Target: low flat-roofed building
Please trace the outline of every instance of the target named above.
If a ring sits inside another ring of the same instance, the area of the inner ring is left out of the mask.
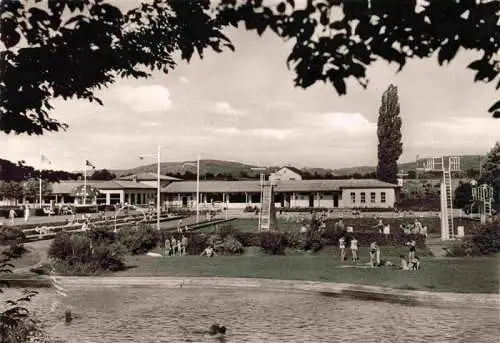
[[[127,203],[133,205],[147,205],[156,201],[156,187],[137,181],[112,180],[106,181],[102,181],[88,180],[86,184],[99,190],[99,195],[91,199],[87,199],[87,204],[122,204]],[[74,193],[77,188],[84,185],[84,180],[77,181],[63,181],[56,183],[52,183],[52,195],[44,197],[44,202],[49,203],[52,199],[56,204],[63,203],[79,203],[79,199],[75,197]]]
[[[373,179],[351,179],[347,180],[280,180],[274,181],[274,200],[276,207],[328,208],[393,208],[395,201],[395,189],[397,185],[388,183]],[[229,208],[243,208],[247,206],[260,206],[261,188],[260,181],[200,181],[200,205],[207,205],[213,203],[222,203]],[[191,207],[196,206],[196,181],[179,181],[170,184],[162,190],[167,207]]]
[[[139,182],[153,186],[157,188],[158,178],[158,174],[149,172],[139,173],[130,175],[117,177],[115,180],[120,181],[134,181]],[[160,184],[162,188],[165,187],[172,182],[178,181],[182,181],[182,179],[164,175],[160,175]]]

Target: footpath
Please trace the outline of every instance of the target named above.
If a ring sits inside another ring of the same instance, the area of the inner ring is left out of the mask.
[[[472,307],[500,309],[500,294],[482,294],[460,293],[430,292],[405,290],[352,284],[305,281],[258,279],[246,278],[200,277],[58,277],[61,284],[69,290],[73,288],[93,288],[135,286],[178,288],[213,288],[232,289],[236,288],[273,291],[309,293],[335,297],[380,301],[410,305],[422,305],[426,306],[470,308]]]

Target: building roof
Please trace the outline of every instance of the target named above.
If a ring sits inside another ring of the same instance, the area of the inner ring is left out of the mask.
[[[156,189],[156,187],[142,183],[138,182],[130,181],[117,181],[119,180],[102,181],[88,180],[86,185],[92,186],[100,190],[110,190],[133,189]],[[84,181],[62,181],[57,183],[52,183],[52,194],[71,194],[75,188],[84,184]]]
[[[155,173],[148,172],[144,172],[142,173],[137,173],[132,175],[122,176],[115,179],[118,180],[132,180],[135,178],[139,181],[157,181],[157,174]],[[181,179],[165,175],[160,175],[160,180],[163,181],[179,181],[183,179]]]
[[[339,191],[345,188],[396,188],[397,185],[388,183],[373,179],[351,179],[349,180],[286,180],[276,181],[276,186],[275,190],[278,192],[316,192]],[[221,193],[225,192],[229,193],[242,192],[260,192],[260,181],[200,181],[200,192],[205,193]],[[181,181],[172,183],[162,189],[162,192],[169,193],[192,193],[196,192],[196,181]]]
[[[200,192],[206,193],[241,192],[260,192],[260,181],[200,181]],[[163,188],[161,192],[172,193],[192,193],[196,192],[196,181],[181,181],[177,182],[174,182]]]
[[[295,167],[289,166],[283,166],[282,168],[278,169],[278,171],[284,168],[285,168],[301,176],[303,172],[299,169]]]

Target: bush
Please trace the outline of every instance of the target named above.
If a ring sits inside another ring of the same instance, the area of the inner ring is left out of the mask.
[[[286,246],[286,242],[281,233],[263,232],[260,235],[260,245],[263,249],[266,254],[275,255],[283,255],[285,251]]]
[[[145,224],[141,224],[135,227],[119,230],[117,237],[118,241],[122,243],[131,253],[137,255],[146,253],[156,247],[159,243],[162,237],[160,233],[154,228],[149,225]]]
[[[230,224],[226,224],[219,227],[221,228],[217,230],[217,234],[222,238],[224,238],[227,236],[234,236],[240,231],[236,229]]]
[[[475,227],[472,236],[465,239],[462,245],[464,249],[468,248],[473,250],[473,253],[485,255],[494,254],[500,252],[500,223],[490,223],[492,224],[480,225]]]
[[[283,238],[285,239],[286,245],[287,247],[295,249],[303,248],[304,244],[304,237],[302,233],[295,231],[288,231],[283,233]]]
[[[203,234],[194,234],[188,237],[187,253],[191,255],[199,255],[204,251],[208,244],[208,236]]]
[[[54,238],[50,246],[49,245],[48,256],[52,258],[59,260],[65,260],[73,254],[73,247],[70,234],[66,233],[58,233]]]
[[[17,243],[19,242],[15,241],[11,243],[9,249],[9,254],[14,257],[17,258],[21,257],[23,254],[27,252],[27,250],[22,243]]]
[[[219,254],[225,254],[229,255],[240,254],[244,252],[244,248],[242,244],[235,238],[231,235],[226,235],[222,237],[216,234],[211,236],[206,240],[205,244],[214,246],[214,250]]]
[[[48,257],[55,259],[54,267],[60,273],[67,275],[94,275],[106,271],[114,271],[122,269],[125,266],[123,260],[126,249],[123,245],[116,241],[112,242],[104,240],[92,240],[86,235],[82,235],[63,233],[57,234],[49,248]]]
[[[9,213],[11,209],[15,209],[14,210],[16,214],[16,218],[20,218],[24,217],[24,210],[22,207],[16,206],[2,206],[4,207],[0,207],[0,217],[9,218]]]
[[[23,241],[27,238],[26,237],[22,230],[16,227],[8,226],[4,226],[0,227],[0,245],[6,245],[11,244],[14,242],[19,242]]]
[[[325,243],[325,242],[322,238],[321,233],[316,230],[309,230],[305,233],[304,244],[304,250],[308,251],[311,250],[314,252],[316,252],[320,250],[324,247]]]
[[[261,233],[255,232],[235,232],[234,236],[244,247],[257,246],[261,246]]]

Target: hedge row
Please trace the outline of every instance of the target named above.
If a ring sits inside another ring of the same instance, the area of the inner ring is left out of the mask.
[[[354,227],[354,232],[369,232],[376,231],[375,227],[379,220],[375,218],[342,218],[345,227],[350,226]],[[384,225],[390,225],[391,229],[391,233],[399,232],[400,225],[414,224],[415,218],[381,218]],[[418,218],[418,220],[423,226],[427,226],[427,233],[440,233],[440,218],[436,217],[425,217],[423,218]],[[475,226],[477,222],[468,218],[454,218],[454,226],[463,226],[466,234]],[[332,229],[335,227],[335,223],[339,221],[339,219],[329,219],[327,222],[327,228]]]
[[[381,246],[403,246],[411,239],[415,239],[417,247],[425,247],[425,236],[421,235],[407,235],[397,234],[385,235],[373,232],[358,232],[353,235],[349,233],[327,230],[317,236],[312,236],[295,232],[274,233],[272,232],[240,232],[227,225],[216,233],[223,238],[231,235],[245,247],[255,246],[260,247],[268,254],[279,254],[284,253],[284,248],[308,249],[318,250],[322,247],[327,246],[338,246],[339,239],[344,236],[349,242],[352,237],[356,237],[359,247],[368,247],[372,242],[376,242]],[[188,239],[188,243],[187,250],[188,254],[200,255],[207,246],[211,234],[192,232],[183,233]],[[161,231],[161,243],[167,238],[173,237],[177,239],[181,238],[183,234],[175,232]]]

